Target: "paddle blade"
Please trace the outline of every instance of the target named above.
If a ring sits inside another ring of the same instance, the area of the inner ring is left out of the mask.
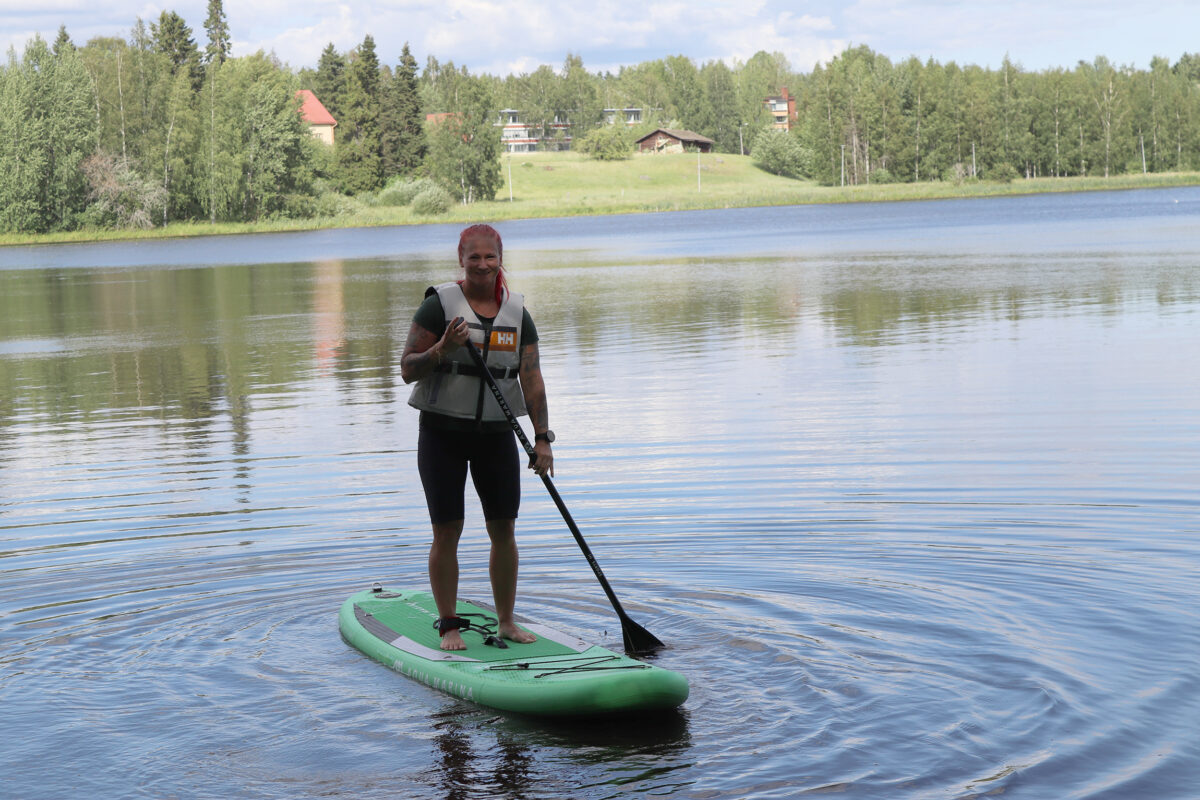
[[[644,654],[651,654],[665,646],[662,642],[644,628],[626,616],[621,617],[624,646],[626,653],[631,655]]]

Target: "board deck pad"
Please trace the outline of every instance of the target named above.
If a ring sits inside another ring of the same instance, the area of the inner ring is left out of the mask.
[[[611,651],[549,626],[518,618],[518,625],[539,637],[536,642],[521,644],[505,640],[505,649],[485,642],[486,635],[474,630],[461,631],[467,650],[441,651],[438,631],[432,626],[438,615],[430,592],[390,590],[378,587],[355,594],[345,601],[339,614],[339,627],[344,638],[358,650],[406,676],[453,696],[497,709],[546,716],[577,716],[671,709],[683,703],[688,695],[688,683],[682,675]],[[495,630],[496,613],[486,606],[459,599],[457,615]]]

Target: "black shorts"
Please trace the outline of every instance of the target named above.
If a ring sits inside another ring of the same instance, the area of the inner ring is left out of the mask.
[[[418,467],[425,493],[431,522],[437,524],[464,519],[464,491],[468,466],[482,506],[485,521],[517,518],[520,501],[520,462],[514,434],[509,430],[499,433],[454,431],[422,426],[419,431],[418,450]]]

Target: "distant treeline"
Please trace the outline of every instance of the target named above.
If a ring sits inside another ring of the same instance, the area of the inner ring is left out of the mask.
[[[1200,55],[1185,54],[1174,64],[1156,57],[1147,71],[1118,67],[1103,58],[1068,69],[1028,72],[1006,60],[998,70],[910,59],[897,64],[865,47],[850,49],[809,73],[796,73],[782,55],[762,52],[733,66],[672,56],[604,73],[589,73],[578,56],[516,77],[479,76],[429,55],[422,70],[406,44],[394,67],[380,61],[371,36],[346,54],[327,46],[316,67],[293,70],[267,54],[230,58],[230,36],[221,0],[209,0],[203,49],[179,14],[164,11],[150,26],[138,20],[127,38],[99,37],[77,47],[63,27],[52,44],[36,37],[0,67],[0,230],[21,232],[159,225],[175,220],[235,221],[337,214],[347,196],[373,197],[385,187],[408,203],[419,191],[431,212],[449,202],[492,198],[501,185],[499,109],[516,108],[533,133],[549,140],[567,135],[554,121],[569,120],[574,143],[627,155],[636,136],[660,126],[689,129],[713,139],[719,152],[749,153],[768,170],[825,184],[1085,175],[1200,170]],[[334,148],[309,137],[299,114],[298,89],[311,89],[338,121]],[[796,115],[787,134],[775,130],[763,99],[786,91],[796,100]],[[634,129],[606,127],[605,109],[641,108],[643,122]]]

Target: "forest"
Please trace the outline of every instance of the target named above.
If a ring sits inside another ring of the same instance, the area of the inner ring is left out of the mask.
[[[897,63],[863,45],[800,73],[780,54],[760,52],[745,61],[696,63],[682,54],[622,67],[616,72],[590,72],[577,54],[522,75],[478,75],[426,53],[423,68],[406,45],[391,64],[380,58],[371,35],[345,53],[328,44],[313,67],[292,68],[265,52],[233,58],[222,0],[209,0],[202,46],[184,18],[168,10],[148,24],[138,18],[127,37],[99,37],[77,46],[63,27],[52,43],[36,36],[0,66],[0,231],[33,232],[161,226],[174,221],[246,221],[275,218],[335,216],[348,197],[402,196],[436,213],[450,203],[492,199],[502,184],[500,108],[519,109],[523,123],[550,141],[565,134],[555,121],[570,121],[571,146],[600,158],[628,158],[637,137],[658,127],[684,128],[712,138],[719,152],[747,154],[765,171],[826,185],[987,180],[1200,171],[1200,54],[1153,58],[1147,70],[1113,64],[1103,57],[1069,67],[1030,72],[1006,59],[998,69],[912,58]],[[299,111],[298,89],[311,89],[339,123],[332,148],[309,136]],[[788,131],[775,130],[763,99],[786,91],[795,99],[796,114]],[[641,108],[639,126],[607,125],[605,109]]]

